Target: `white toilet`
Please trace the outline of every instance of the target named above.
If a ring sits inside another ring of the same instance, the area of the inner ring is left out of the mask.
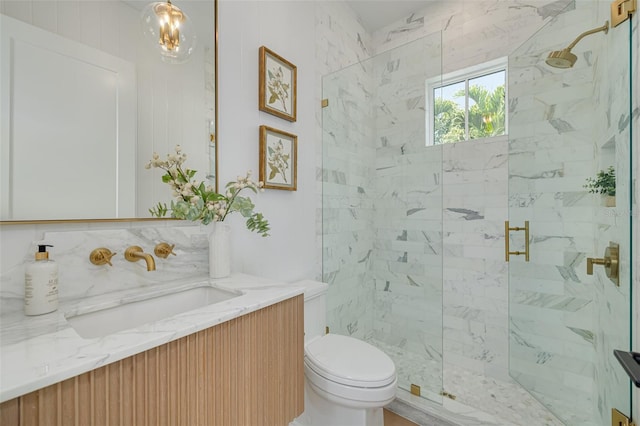
[[[305,409],[303,414],[294,421],[291,425],[320,426],[383,426],[383,407],[395,398],[397,386],[396,370],[393,361],[384,353],[366,342],[350,337],[334,334],[325,334],[327,284],[309,280],[305,280],[293,284],[305,288],[304,303],[305,357],[304,361],[305,375]]]

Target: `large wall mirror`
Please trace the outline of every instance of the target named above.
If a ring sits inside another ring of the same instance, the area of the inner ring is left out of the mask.
[[[2,0],[0,7],[0,223],[64,220],[100,220],[152,218],[148,210],[159,202],[168,202],[172,196],[170,189],[161,181],[162,170],[144,168],[155,152],[166,157],[179,144],[188,155],[187,166],[198,171],[197,178],[217,187],[217,0],[175,0],[171,3],[156,3],[156,10],[149,6],[153,1],[129,0]],[[145,11],[161,11],[174,5],[189,17],[176,32],[159,29],[150,36]],[[195,43],[188,57],[174,58],[161,54],[162,49],[187,46],[189,32],[195,34]]]

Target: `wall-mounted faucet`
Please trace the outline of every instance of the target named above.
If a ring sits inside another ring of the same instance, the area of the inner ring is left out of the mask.
[[[147,253],[144,253],[142,248],[138,246],[129,246],[126,250],[124,255],[125,259],[131,262],[136,262],[143,258],[146,262],[147,266],[147,271],[151,271],[155,270],[155,261],[152,255]]]

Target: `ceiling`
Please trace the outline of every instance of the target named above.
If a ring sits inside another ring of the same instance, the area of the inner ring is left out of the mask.
[[[412,13],[427,7],[429,3],[433,3],[440,0],[347,0],[346,2],[355,12],[360,19],[365,29],[369,32],[377,30],[400,19],[407,17]],[[214,1],[192,0],[180,0],[177,4],[184,8],[190,18],[195,22],[196,26],[200,27],[201,25],[199,21],[211,15],[198,10],[203,7],[211,7]],[[158,0],[122,0],[122,1],[141,11],[148,4]]]
[[[400,19],[407,17],[412,13],[427,7],[429,2],[433,4],[434,0],[347,0],[346,2],[356,13],[359,17],[365,29],[370,32],[377,30]]]

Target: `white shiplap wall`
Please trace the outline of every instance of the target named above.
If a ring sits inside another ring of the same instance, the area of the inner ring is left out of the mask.
[[[4,1],[0,3],[0,12],[19,20],[97,49],[135,64],[137,80],[137,152],[136,164],[137,178],[137,216],[142,217],[148,216],[147,209],[161,200],[171,198],[168,186],[160,181],[161,173],[157,170],[152,172],[144,169],[144,165],[150,160],[154,151],[162,156],[173,151],[175,145],[180,144],[189,155],[188,166],[201,172],[203,180],[208,168],[208,135],[205,90],[205,43],[201,40],[191,59],[186,64],[172,65],[164,63],[143,37],[140,27],[140,11],[121,1],[21,1]],[[73,161],[82,161],[82,157],[71,157],[67,167],[73,167]]]

